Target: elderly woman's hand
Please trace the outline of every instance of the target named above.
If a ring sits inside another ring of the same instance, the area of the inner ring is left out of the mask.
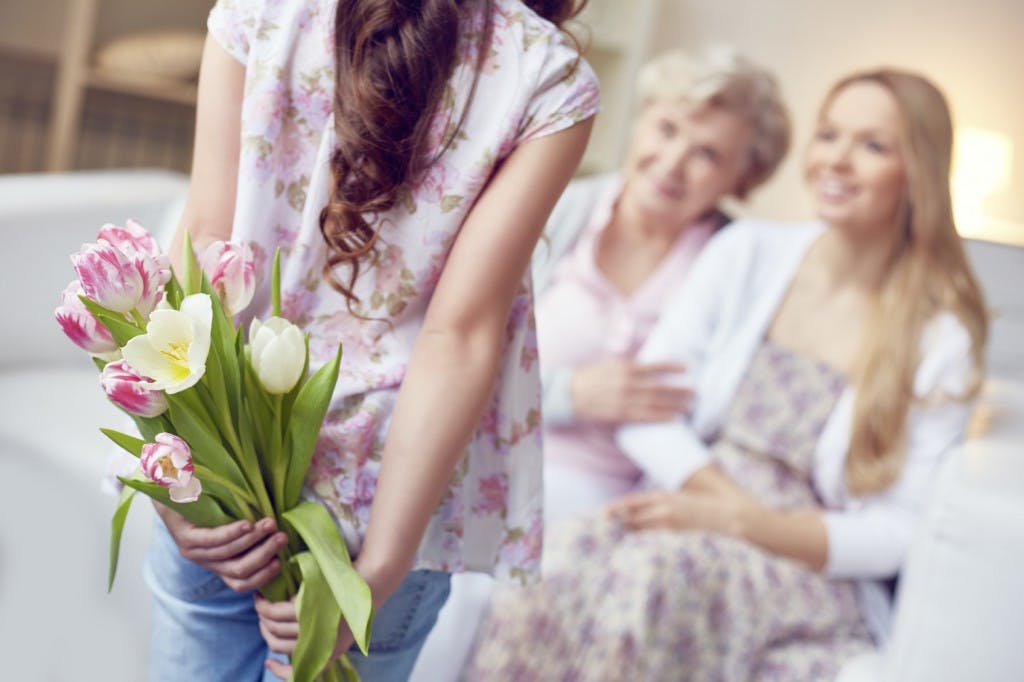
[[[683,374],[685,366],[674,363],[641,364],[628,360],[612,359],[578,367],[571,378],[570,391],[574,413],[579,420],[609,423],[668,421],[688,413],[693,397],[693,390],[666,380],[666,375]]]

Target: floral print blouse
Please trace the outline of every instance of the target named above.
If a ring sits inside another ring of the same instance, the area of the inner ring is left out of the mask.
[[[343,345],[341,375],[306,481],[306,495],[323,502],[334,515],[353,552],[357,552],[367,524],[389,419],[427,306],[459,228],[497,165],[520,143],[562,130],[595,114],[599,105],[597,80],[568,37],[516,0],[495,0],[492,5],[493,28],[489,51],[466,115],[450,145],[394,210],[380,216],[380,260],[373,268],[363,268],[355,287],[358,317],[348,313],[344,300],[320,276],[325,254],[317,216],[327,200],[330,154],[333,148],[333,21],[336,0],[219,0],[207,21],[212,38],[246,67],[239,168],[233,238],[249,242],[261,261],[256,270],[264,276],[249,315],[270,315],[268,261],[276,248],[282,248],[282,314],[311,334],[311,365],[321,365]],[[538,568],[541,543],[541,462],[539,384],[532,293],[527,275],[512,305],[496,386],[482,418],[431,521],[418,553],[416,567],[450,571],[475,570],[520,580],[530,580]],[[484,3],[465,1],[456,67],[431,126],[434,144],[450,138],[466,106],[474,74]],[[438,395],[436,409],[445,410],[445,396]]]

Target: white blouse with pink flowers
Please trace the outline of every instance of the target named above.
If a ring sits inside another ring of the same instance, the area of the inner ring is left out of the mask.
[[[454,141],[398,207],[381,216],[381,257],[375,268],[364,268],[355,287],[361,319],[348,312],[343,298],[320,277],[325,251],[317,218],[327,199],[330,154],[334,147],[332,103],[334,75],[332,37],[335,0],[220,0],[209,15],[209,29],[216,42],[246,66],[238,186],[232,238],[248,242],[258,255],[258,273],[269,272],[268,256],[282,248],[282,313],[311,334],[311,364],[323,364],[343,344],[342,374],[306,480],[306,494],[323,502],[335,516],[353,551],[358,552],[373,500],[386,430],[424,313],[459,228],[497,165],[520,143],[559,131],[594,115],[600,105],[596,79],[567,36],[515,0],[494,0],[490,51],[463,124]],[[481,421],[432,519],[419,552],[416,567],[453,571],[472,569],[526,581],[537,572],[541,542],[541,467],[539,385],[532,294],[528,276],[512,306],[497,384]],[[444,101],[433,122],[434,142],[440,144],[460,118],[472,83],[482,12],[477,3],[466,3],[458,61]],[[250,315],[269,315],[269,282],[260,282]],[[445,396],[438,395],[436,409],[445,410]]]

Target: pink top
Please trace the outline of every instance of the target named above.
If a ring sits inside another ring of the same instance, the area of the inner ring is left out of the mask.
[[[621,192],[621,183],[614,183],[596,205],[591,219],[577,243],[558,266],[550,287],[539,296],[537,305],[538,341],[545,376],[605,359],[634,357],[662,312],[662,307],[684,283],[694,260],[713,233],[717,221],[713,218],[697,223],[683,231],[656,269],[632,295],[624,295],[599,270],[596,260],[596,247],[601,233],[610,223],[615,204]],[[544,430],[545,459],[629,484],[638,481],[642,472],[617,446],[614,439],[615,425],[573,421],[568,424],[546,424]]]
[[[390,418],[425,311],[462,223],[496,167],[520,144],[562,130],[595,114],[600,103],[596,78],[566,35],[516,0],[495,0],[492,5],[493,34],[470,108],[454,141],[396,207],[380,217],[380,258],[375,267],[364,268],[355,287],[362,318],[348,314],[344,300],[320,275],[326,252],[317,221],[330,187],[329,157],[335,146],[332,103],[334,93],[333,24],[337,0],[218,0],[207,22],[212,37],[245,66],[245,95],[242,107],[241,148],[233,238],[248,242],[264,261],[257,270],[264,275],[275,248],[282,248],[282,314],[310,333],[311,366],[320,366],[343,344],[341,376],[307,476],[305,494],[327,505],[354,551],[358,551],[368,520]],[[531,290],[528,277],[513,304],[495,390],[427,530],[415,567],[454,571],[470,569],[528,580],[538,567],[541,536],[539,392]],[[455,69],[433,121],[432,138],[438,145],[458,122],[472,87],[485,3],[465,1]],[[269,314],[269,285],[262,281],[249,313],[262,317]],[[438,395],[436,409],[445,410],[445,396]]]

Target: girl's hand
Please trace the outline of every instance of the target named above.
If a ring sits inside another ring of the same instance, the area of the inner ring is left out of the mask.
[[[257,589],[273,579],[280,571],[280,563],[277,557],[278,552],[287,545],[287,535],[283,532],[278,532],[275,521],[270,518],[261,519],[255,523],[243,520],[212,528],[202,528],[195,525],[173,510],[158,503],[154,503],[155,508],[175,541],[183,557],[216,574],[235,592],[244,592]]]
[[[260,631],[270,650],[278,654],[290,655],[294,650],[300,632],[294,600],[278,602],[271,602],[258,595],[255,599],[256,610],[259,617]],[[346,622],[342,619],[339,624],[336,644],[331,657],[332,662],[348,651],[354,640]],[[282,679],[288,679],[292,670],[290,664],[274,659],[268,659],[264,664],[272,673]]]

